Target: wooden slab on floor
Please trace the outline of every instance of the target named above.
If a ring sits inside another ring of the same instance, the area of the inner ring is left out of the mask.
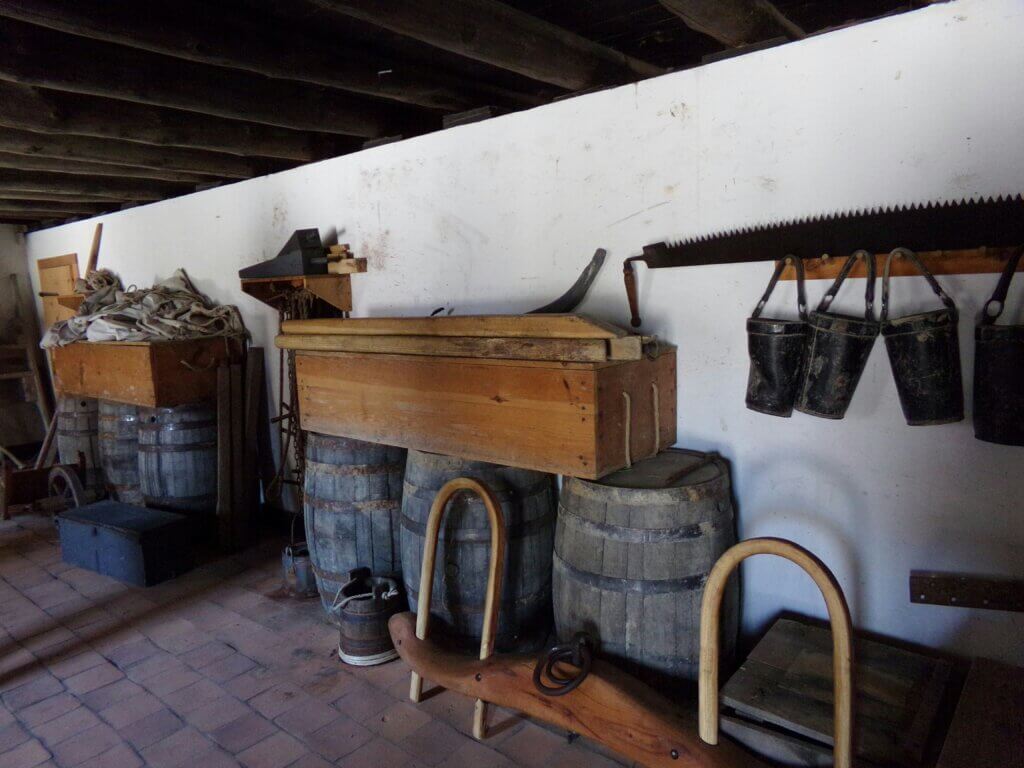
[[[833,728],[832,639],[829,629],[791,619],[778,619],[722,690],[722,702],[745,719],[779,728],[818,744],[831,745]],[[855,756],[880,765],[918,765],[922,760],[951,670],[949,662],[858,637],[855,643]]]
[[[375,354],[297,352],[296,365],[302,429],[572,476],[595,479],[627,465],[627,431],[630,460],[637,461],[673,444],[676,438],[676,348],[663,344],[657,358],[622,362],[586,363],[518,361]]]
[[[282,334],[276,337],[276,344],[279,348],[303,351],[332,351],[366,353],[485,358],[519,360],[544,360],[574,362],[603,362],[607,360],[639,360],[643,354],[643,340],[648,337],[630,336],[614,339],[495,338],[491,337],[405,336],[374,336],[319,334]]]
[[[970,670],[936,768],[1024,768],[1024,668],[981,658],[974,661]]]
[[[570,314],[533,314],[529,315],[486,315],[464,316],[340,318],[285,321],[282,325],[282,333],[389,336],[439,336],[517,338],[610,339],[629,335],[626,330],[582,315]]]
[[[244,341],[239,337],[212,337],[185,340],[138,342],[77,342],[50,350],[55,388],[61,394],[90,397],[147,407],[168,407],[215,399],[217,392],[217,368],[221,363],[242,359]]]

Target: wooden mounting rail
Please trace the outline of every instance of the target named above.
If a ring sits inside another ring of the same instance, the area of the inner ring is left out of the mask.
[[[436,552],[440,527],[448,501],[459,491],[471,491],[481,498],[488,514],[491,532],[489,568],[479,658],[484,661],[492,655],[497,624],[498,605],[501,593],[506,537],[505,525],[499,503],[493,493],[486,485],[474,479],[462,477],[448,481],[440,490],[435,498],[427,519],[417,608],[416,637],[424,641],[428,634]],[[477,699],[474,712],[473,735],[478,740],[484,739],[487,704],[481,699]],[[410,699],[417,704],[422,696],[422,677],[413,670],[410,681]]]
[[[1001,273],[1005,267],[1007,261],[1016,251],[1018,247],[983,247],[963,250],[921,251],[916,254],[925,266],[935,275]],[[823,256],[804,259],[805,280],[826,279],[833,280],[841,269],[845,260],[843,256]],[[893,261],[891,274],[895,277],[921,275],[907,259],[898,258]],[[851,278],[866,277],[866,267],[862,261],[858,261],[849,274]],[[795,267],[787,266],[779,277],[784,281],[796,280]],[[880,263],[889,254],[875,254]]]
[[[719,739],[719,632],[721,603],[727,580],[743,560],[754,555],[767,554],[780,556],[798,565],[814,580],[826,602],[833,636],[834,734],[834,768],[852,768],[852,739],[853,721],[852,698],[852,628],[848,607],[841,589],[833,574],[816,556],[793,542],[776,538],[755,538],[738,543],[725,552],[713,567],[706,583],[701,609],[699,688],[699,735],[705,743],[716,745]]]

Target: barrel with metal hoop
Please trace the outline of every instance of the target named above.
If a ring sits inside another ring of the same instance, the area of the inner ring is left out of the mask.
[[[499,502],[508,540],[503,589],[495,644],[499,651],[535,650],[544,642],[551,626],[551,568],[556,510],[554,475],[413,450],[409,451],[402,505],[402,528],[403,576],[410,603],[415,605],[420,592],[420,574],[428,515],[436,495],[447,482],[458,477],[474,478],[484,483]],[[481,637],[490,532],[485,506],[477,496],[461,493],[452,499],[444,519],[433,582],[432,619],[438,639],[456,647],[470,648],[478,644]]]
[[[196,515],[205,515],[215,510],[217,494],[217,418],[213,403],[204,402],[161,408],[139,408],[139,472],[140,486],[146,505],[170,511]]]
[[[304,494],[304,519],[307,545],[322,603],[329,621],[337,626],[338,616],[331,608],[341,589],[350,581],[349,572],[364,566],[377,576],[398,577],[402,570],[399,525],[406,451],[397,447],[310,432],[306,439]]]
[[[94,499],[102,497],[104,490],[104,486],[99,447],[99,434],[98,403],[97,399],[74,396],[61,396],[57,404],[57,417],[56,438],[58,455],[61,464],[78,465],[80,455],[84,458],[85,468],[84,488],[87,497]]]
[[[596,482],[567,477],[563,482],[556,533],[553,574],[555,624],[558,637],[564,643],[581,631],[593,636],[602,655],[630,673],[652,684],[670,683],[677,689],[680,682],[696,680],[699,660],[699,607],[706,578],[715,562],[736,540],[728,465],[718,454],[671,448]],[[726,653],[732,655],[738,630],[738,589],[735,580],[727,589],[721,640]]]
[[[138,409],[136,405],[100,400],[99,405],[99,453],[107,490],[117,501],[141,506],[144,502],[140,486],[139,471],[139,432]]]

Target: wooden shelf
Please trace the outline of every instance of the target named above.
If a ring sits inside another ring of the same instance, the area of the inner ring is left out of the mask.
[[[241,279],[241,286],[243,291],[254,298],[276,309],[280,309],[288,293],[292,291],[303,289],[308,291],[318,299],[333,308],[342,311],[351,311],[352,305],[350,275],[346,274],[326,274]]]
[[[1008,260],[1016,251],[1015,247],[995,248],[982,247],[974,249],[924,252],[916,253],[920,260],[935,275],[1000,273],[1004,269]],[[809,280],[826,279],[833,280],[842,268],[846,257],[822,257],[804,260],[805,278]],[[891,276],[914,276],[919,274],[906,258],[898,258],[893,261]],[[855,278],[867,276],[865,263],[859,261],[852,269],[849,276]],[[881,279],[888,254],[876,254],[876,274]],[[781,275],[780,280],[796,280],[795,268],[789,265]]]

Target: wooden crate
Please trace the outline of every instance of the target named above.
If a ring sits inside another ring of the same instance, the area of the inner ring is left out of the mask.
[[[552,362],[379,354],[299,352],[295,355],[302,429],[595,480],[627,465],[626,442],[628,429],[630,458],[635,462],[673,444],[676,439],[676,348],[663,344],[656,359],[594,363]]]
[[[214,337],[174,341],[130,342],[78,342],[50,350],[56,392],[60,394],[83,396],[148,407],[167,407],[215,399],[217,390],[217,367],[226,361],[238,361],[243,357],[244,346],[241,338]]]
[[[828,628],[790,619],[778,619],[722,690],[722,731],[751,750],[784,766],[832,766],[833,703],[832,638]],[[854,748],[856,765],[921,766],[951,670],[949,662],[857,636],[854,646]]]

